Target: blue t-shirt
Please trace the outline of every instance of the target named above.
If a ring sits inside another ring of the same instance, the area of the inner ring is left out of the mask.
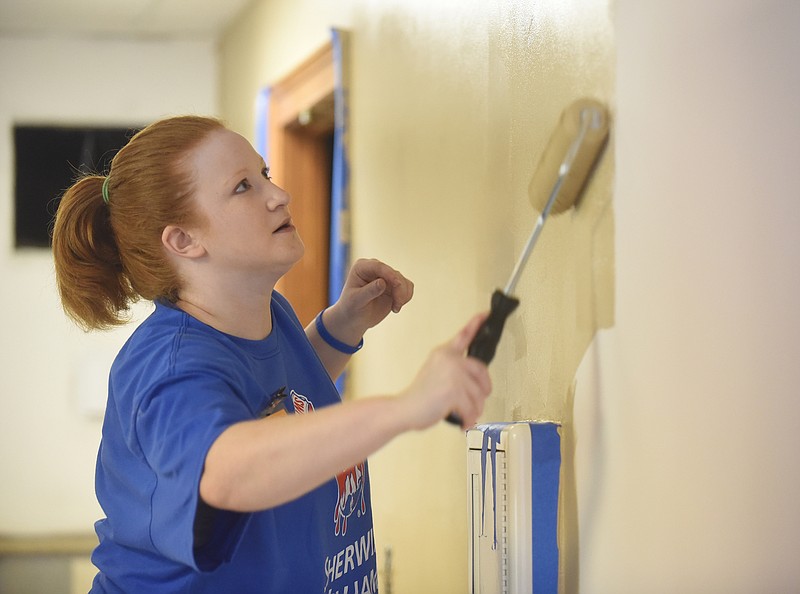
[[[199,498],[199,484],[207,451],[218,436],[231,424],[264,416],[277,397],[291,414],[304,414],[340,401],[339,395],[285,298],[274,292],[272,302],[273,330],[265,340],[246,340],[219,332],[169,304],[157,303],[155,310],[136,330],[115,359],[110,375],[109,395],[96,471],[96,495],[107,517],[95,524],[100,543],[91,558],[99,570],[92,593],[251,593],[377,593],[378,583],[367,465],[363,463],[348,469],[313,491],[284,505],[251,514],[212,509]]]

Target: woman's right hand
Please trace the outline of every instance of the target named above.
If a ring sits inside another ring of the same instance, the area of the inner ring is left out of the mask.
[[[422,429],[432,426],[451,413],[455,413],[462,421],[462,429],[466,430],[474,425],[483,411],[485,400],[491,392],[491,381],[487,366],[479,360],[465,355],[468,347],[487,315],[486,313],[475,316],[452,340],[433,350],[409,387],[399,395],[407,407],[410,417],[411,428]]]

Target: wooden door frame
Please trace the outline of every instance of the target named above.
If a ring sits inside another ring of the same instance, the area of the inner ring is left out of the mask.
[[[328,305],[328,290],[330,259],[330,245],[331,150],[328,139],[334,134],[333,99],[335,85],[334,44],[328,43],[313,54],[289,74],[274,84],[269,91],[266,132],[269,164],[274,182],[288,191],[292,196],[290,210],[306,249],[304,257],[275,287],[289,299],[303,324],[308,324],[319,311]]]

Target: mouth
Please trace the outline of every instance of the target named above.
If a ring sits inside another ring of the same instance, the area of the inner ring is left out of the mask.
[[[290,232],[295,230],[293,223],[291,218],[288,218],[272,233]]]

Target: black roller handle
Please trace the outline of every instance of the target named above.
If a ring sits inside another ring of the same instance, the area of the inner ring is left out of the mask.
[[[497,346],[500,340],[506,319],[519,305],[520,301],[498,289],[494,291],[491,300],[491,307],[489,315],[480,327],[468,348],[467,355],[478,359],[488,365],[494,357]],[[461,427],[462,421],[456,413],[450,413],[446,418],[447,422]]]

